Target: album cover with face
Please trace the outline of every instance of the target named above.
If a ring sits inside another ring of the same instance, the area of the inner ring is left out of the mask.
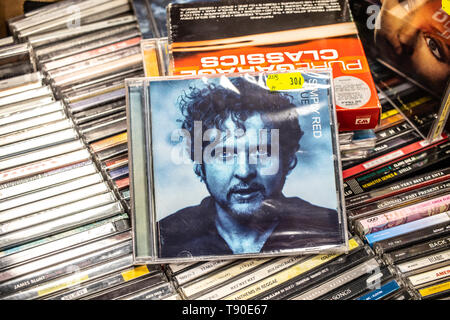
[[[325,252],[345,251],[347,241],[342,196],[335,114],[332,101],[331,71],[282,73],[280,74],[241,74],[229,76],[148,78],[141,85],[128,81],[128,112],[131,116],[129,146],[131,157],[131,174],[132,210],[134,214],[136,259],[147,256],[159,262],[180,261]],[[140,114],[144,118],[139,129]]]
[[[443,0],[357,0],[350,3],[361,38],[366,49],[371,56],[383,64],[386,68],[371,68],[375,81],[383,86],[382,90],[386,93],[396,108],[404,115],[423,137],[431,140],[439,136],[445,126],[450,111],[445,94],[450,86],[450,16],[442,9]],[[432,126],[422,125],[418,120],[424,115],[435,115],[436,121]],[[450,130],[450,123],[447,122],[446,130]]]

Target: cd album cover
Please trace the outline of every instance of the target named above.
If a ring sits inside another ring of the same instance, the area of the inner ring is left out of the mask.
[[[171,55],[171,75],[195,75],[222,74],[235,72],[288,71],[307,68],[317,70],[328,68],[333,69],[337,115],[340,131],[349,131],[375,128],[379,121],[381,110],[376,90],[356,26],[352,19],[347,0],[328,0],[317,2],[310,2],[281,0],[274,2],[259,0],[225,0],[215,3],[172,3],[167,6],[169,48]]]
[[[372,54],[395,70],[407,76],[412,80],[431,91],[440,98],[444,93],[450,74],[450,17],[442,8],[442,0],[365,0],[363,1],[351,1],[352,7],[361,37]]]
[[[366,0],[362,1],[351,1],[352,11],[358,26],[360,36],[370,55],[417,86],[428,91],[420,94],[418,89],[406,91],[410,96],[416,94],[417,98],[422,98],[426,103],[411,103],[405,100],[404,94],[399,92],[409,84],[394,87],[388,85],[385,91],[391,96],[397,109],[413,124],[421,114],[435,115],[436,121],[432,127],[422,128],[417,125],[417,130],[431,141],[440,135],[449,115],[449,108],[445,98],[446,91],[450,84],[450,17],[442,8],[442,0]],[[389,83],[390,77],[386,76],[386,72],[374,71],[377,82]],[[447,121],[447,131],[450,126]]]
[[[331,71],[305,72],[270,74],[244,74],[225,76],[128,79],[129,148],[131,155],[131,193],[134,222],[136,262],[186,261],[255,256],[267,256],[314,252],[332,252],[345,250],[347,242],[343,207],[335,115],[332,105]]]

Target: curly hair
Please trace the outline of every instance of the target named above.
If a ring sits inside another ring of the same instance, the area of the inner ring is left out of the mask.
[[[194,121],[202,121],[202,132],[212,128],[224,130],[224,122],[230,117],[238,128],[245,129],[244,123],[247,119],[255,114],[260,114],[264,122],[274,128],[279,129],[280,139],[280,151],[284,156],[284,168],[290,171],[297,165],[296,153],[300,147],[299,143],[303,133],[299,123],[295,105],[291,96],[280,92],[272,92],[260,86],[242,78],[235,78],[230,81],[237,91],[213,84],[209,84],[203,88],[189,87],[190,91],[179,97],[178,103],[183,117],[181,127],[189,132],[191,137],[194,137]],[[192,161],[194,152],[192,144],[190,152]]]

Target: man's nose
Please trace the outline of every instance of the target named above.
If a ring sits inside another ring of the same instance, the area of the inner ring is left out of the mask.
[[[238,153],[237,158],[235,163],[234,174],[239,179],[243,180],[254,177],[256,174],[256,166],[249,163],[248,153],[246,152],[240,152],[242,153]]]

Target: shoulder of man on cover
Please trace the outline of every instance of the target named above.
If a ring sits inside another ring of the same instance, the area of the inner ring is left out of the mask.
[[[299,221],[306,222],[309,224],[334,224],[338,219],[337,210],[319,206],[311,203],[298,197],[292,197],[288,198],[284,198],[284,201],[280,203],[280,209],[286,216],[284,217]]]
[[[335,209],[331,209],[315,205],[298,197],[284,197],[278,200],[269,200],[268,203],[274,210],[279,210],[285,214],[301,218],[313,218],[317,219],[321,218],[328,219],[332,219],[337,218],[337,213]],[[211,217],[211,211],[215,209],[212,202],[213,201],[211,197],[205,197],[199,205],[187,207],[179,210],[176,212],[164,218],[160,222],[160,224],[171,224],[176,222],[180,227],[190,225],[198,219],[197,223],[201,224],[207,217]]]
[[[207,218],[210,210],[214,209],[211,205],[210,200],[212,198],[208,197],[203,199],[199,205],[186,207],[179,210],[165,217],[159,221],[160,227],[169,226],[173,231],[173,228],[186,231],[188,227],[193,225],[197,226],[208,220]]]
[[[286,197],[279,200],[271,200],[271,206],[272,204],[275,210],[277,205],[280,205],[280,210],[292,212],[293,214],[298,213],[305,213],[305,212],[313,214],[318,211],[325,213],[329,213],[331,214],[336,213],[336,209],[331,209],[313,204],[301,198],[297,197]]]

